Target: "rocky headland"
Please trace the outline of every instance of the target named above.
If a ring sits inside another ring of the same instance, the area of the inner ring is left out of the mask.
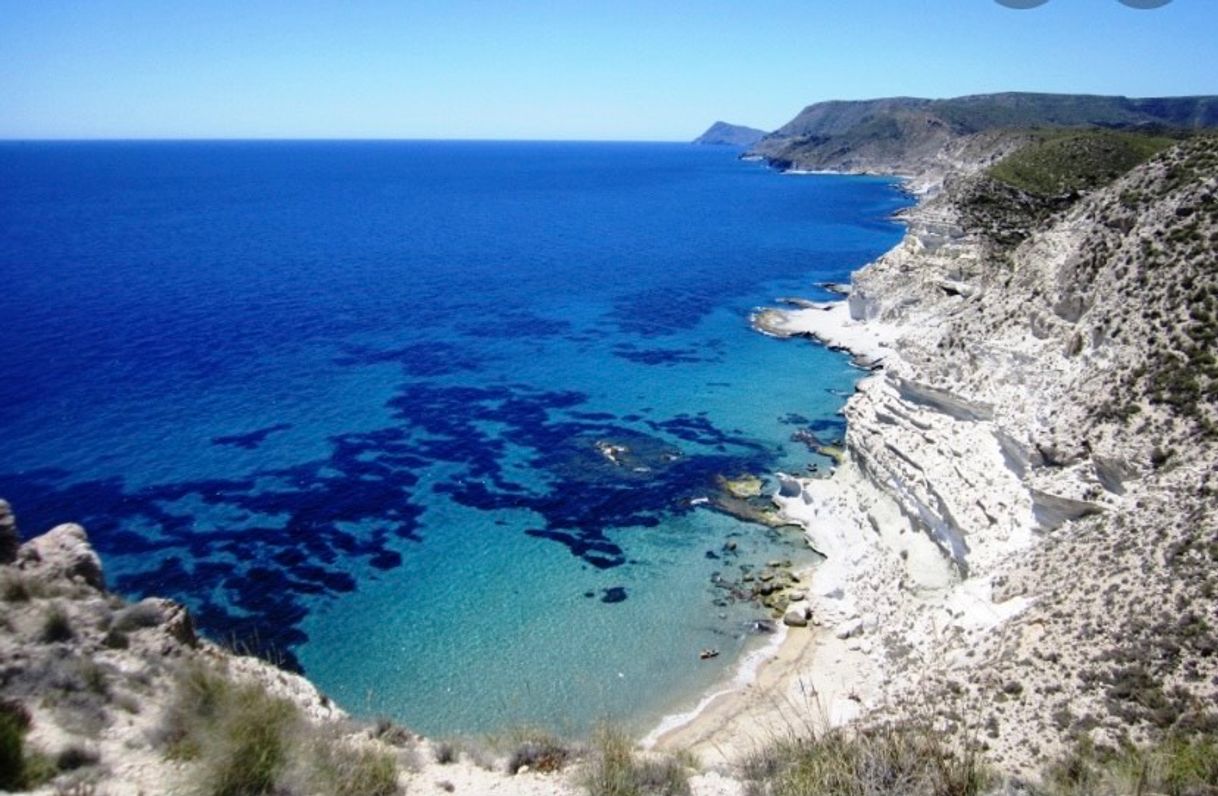
[[[721,121],[716,121],[703,133],[693,140],[694,144],[705,145],[728,146],[745,148],[753,146],[766,135],[765,131],[747,126],[732,124]]]

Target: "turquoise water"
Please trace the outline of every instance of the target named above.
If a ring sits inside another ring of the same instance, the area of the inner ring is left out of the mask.
[[[27,533],[66,520],[83,521],[102,555],[112,587],[131,596],[166,593],[188,604],[207,633],[301,668],[338,702],[359,714],[391,716],[428,734],[484,732],[527,722],[578,735],[603,718],[642,728],[665,712],[686,708],[733,664],[759,608],[730,600],[710,580],[776,558],[808,559],[799,539],[713,512],[698,499],[714,494],[717,476],[804,469],[817,458],[791,434],[809,428],[827,439],[842,431],[837,413],[856,376],[842,357],[801,341],[774,341],[747,329],[749,309],[785,294],[814,295],[817,281],[837,281],[896,242],[900,230],[887,217],[906,202],[889,181],[867,178],[781,176],[719,149],[657,144],[399,143],[233,143],[0,144],[0,269],[8,378],[0,387],[0,415],[8,444],[0,484]],[[616,464],[601,453],[607,444],[629,451]],[[725,653],[709,662],[696,655],[705,646]]]

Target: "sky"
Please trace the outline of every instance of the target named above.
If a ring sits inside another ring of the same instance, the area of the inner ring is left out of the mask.
[[[775,130],[813,101],[901,95],[935,97],[1012,90],[1153,96],[1218,93],[1218,0],[1174,0],[1156,10],[1133,9],[1115,0],[1053,0],[1019,11],[990,0],[546,0],[55,0],[0,0],[0,138],[409,138],[689,140],[717,119]]]

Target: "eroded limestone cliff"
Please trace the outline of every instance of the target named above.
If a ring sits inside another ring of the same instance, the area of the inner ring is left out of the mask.
[[[947,729],[962,727],[982,738],[995,762],[1009,770],[1035,774],[1049,757],[1084,737],[1098,743],[1138,742],[1215,726],[1218,695],[1218,317],[1218,139],[1186,139],[1102,187],[1056,198],[1043,219],[1011,237],[997,212],[993,227],[975,223],[978,200],[1009,204],[1012,192],[986,197],[993,175],[981,169],[958,170],[907,216],[909,231],[901,245],[855,275],[846,318],[835,328],[819,308],[780,312],[769,331],[814,333],[847,346],[869,340],[884,369],[864,381],[846,406],[848,462],[833,479],[802,481],[798,496],[776,498],[788,514],[807,523],[812,540],[833,558],[816,590],[825,619],[843,623],[843,635],[867,634],[863,707],[880,715],[929,714]],[[1047,198],[1013,191],[1018,200],[1043,205]]]

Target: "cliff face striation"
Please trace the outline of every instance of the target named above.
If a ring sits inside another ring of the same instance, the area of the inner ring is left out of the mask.
[[[1110,169],[1112,140],[1104,133],[1073,138],[1015,133],[988,139],[996,154],[955,170],[907,216],[909,232],[898,247],[855,275],[849,299],[835,306],[762,313],[756,322],[771,334],[807,333],[852,349],[883,365],[846,404],[848,461],[831,480],[799,480],[776,499],[830,558],[813,583],[822,617],[856,638],[840,653],[861,655],[851,696],[875,715],[931,715],[940,726],[980,737],[1000,767],[1031,775],[1081,739],[1113,748],[1218,728],[1218,511],[1218,137],[1174,141],[1134,139],[1119,144],[1140,151],[1141,164]],[[1057,192],[1033,178],[1078,179],[1080,185]],[[840,700],[830,714],[852,716],[860,711]],[[1063,145],[1075,172],[1057,162]],[[1023,148],[1003,161],[1014,140]]]

